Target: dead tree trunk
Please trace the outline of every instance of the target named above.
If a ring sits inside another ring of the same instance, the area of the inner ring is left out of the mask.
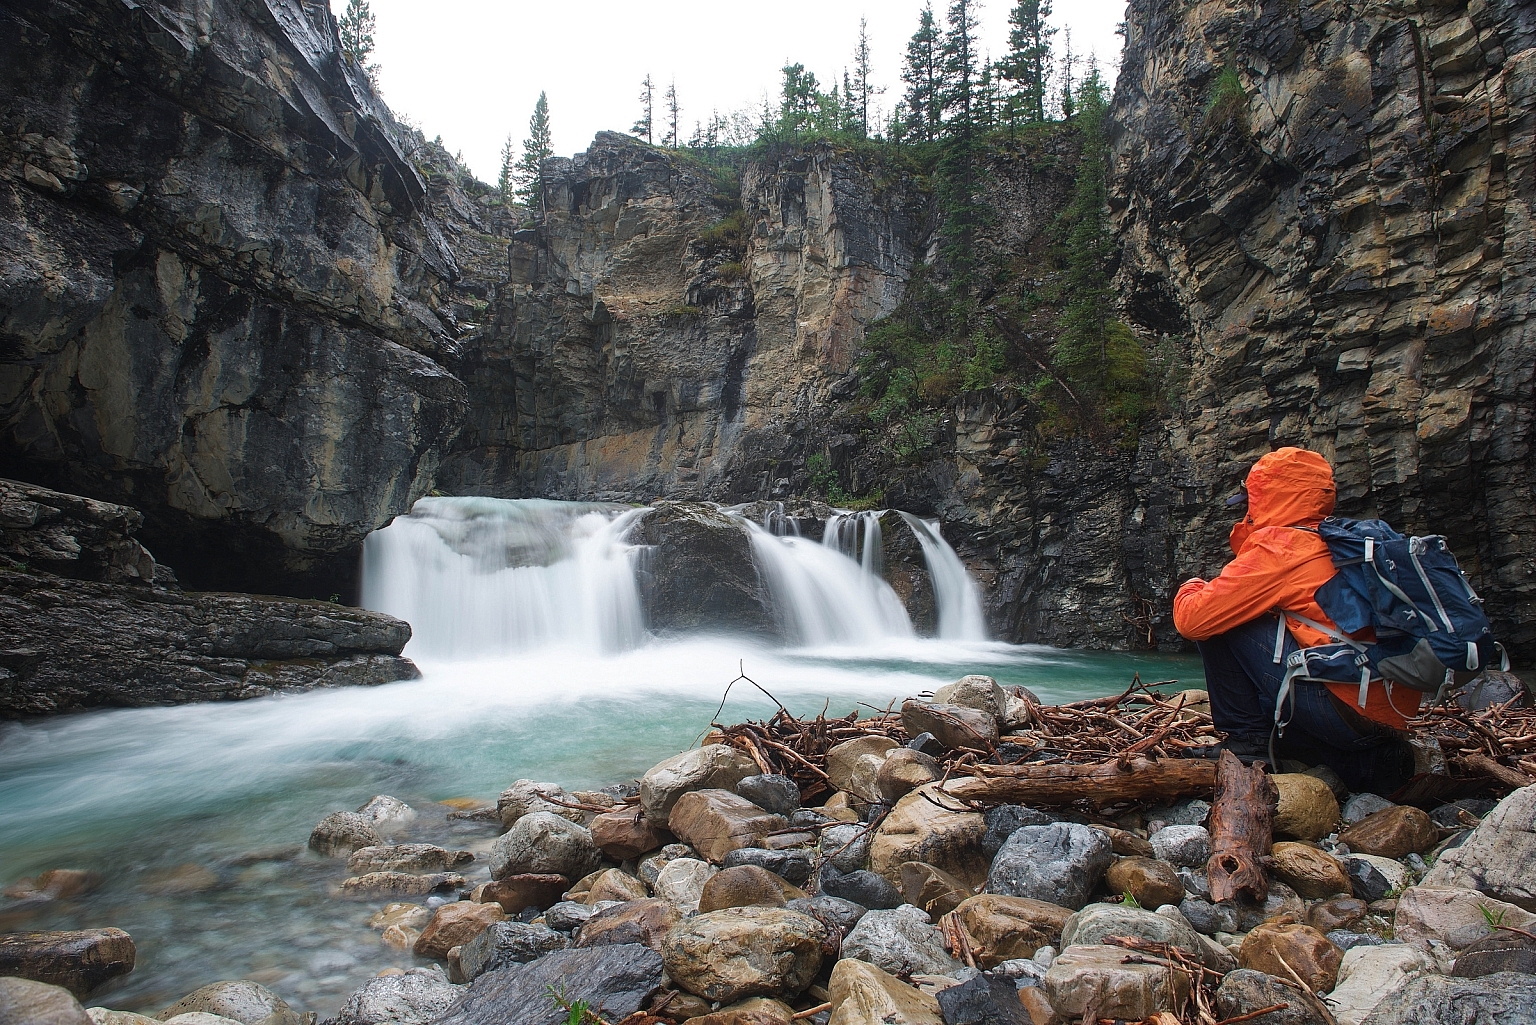
[[[1273,838],[1273,817],[1279,800],[1276,788],[1261,767],[1247,767],[1231,752],[1223,751],[1216,766],[1214,804],[1209,818],[1213,852],[1208,864],[1209,885],[1213,902],[1230,901],[1242,893],[1256,902],[1265,901],[1270,883],[1263,863],[1269,856]]]
[[[1060,805],[1085,800],[1100,806],[1131,800],[1155,799],[1163,803],[1181,796],[1210,794],[1215,784],[1216,768],[1210,761],[1197,759],[1169,759],[1153,760],[1141,756],[1087,765],[1050,764],[976,765],[976,778],[950,781],[944,791],[964,800],[1039,805]]]

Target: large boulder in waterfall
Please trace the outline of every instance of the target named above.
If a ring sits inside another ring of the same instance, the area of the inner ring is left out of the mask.
[[[769,597],[753,558],[752,545],[746,525],[713,505],[658,500],[637,527],[638,540],[651,547],[646,569],[644,591],[649,622],[654,630],[679,632],[705,630],[771,634],[778,630]]]
[[[912,530],[898,511],[888,510],[879,517],[881,532],[881,575],[895,592],[905,608],[915,630],[922,636],[931,636],[937,633],[938,615],[936,594],[921,546]]]

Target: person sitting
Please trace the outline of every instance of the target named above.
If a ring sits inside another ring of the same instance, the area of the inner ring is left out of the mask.
[[[1331,465],[1317,452],[1287,446],[1262,456],[1249,471],[1242,493],[1227,500],[1229,505],[1245,507],[1245,515],[1232,529],[1229,542],[1235,557],[1212,581],[1194,578],[1182,583],[1173,601],[1175,627],[1182,636],[1196,642],[1203,661],[1212,717],[1216,727],[1228,735],[1223,747],[1246,760],[1288,759],[1331,767],[1351,790],[1391,794],[1412,775],[1413,759],[1404,731],[1405,717],[1416,714],[1420,694],[1403,687],[1389,693],[1380,680],[1371,682],[1364,707],[1357,707],[1358,684],[1324,684],[1296,681],[1287,699],[1282,728],[1277,729],[1277,704],[1287,656],[1299,647],[1327,643],[1332,639],[1305,621],[1336,630],[1313,596],[1336,573],[1328,548],[1315,529],[1334,510],[1336,491]]]

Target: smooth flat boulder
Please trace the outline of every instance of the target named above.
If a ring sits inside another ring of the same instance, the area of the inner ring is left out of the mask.
[[[648,895],[647,888],[642,880],[619,869],[607,869],[598,873],[595,878],[591,878],[585,894],[578,898],[573,890],[569,899],[581,899],[584,903],[594,906],[606,901],[631,901],[645,899]]]
[[[661,987],[663,972],[661,955],[637,943],[555,951],[527,964],[510,966],[485,973],[471,983],[461,1000],[433,1025],[565,1025],[570,1015],[550,997],[551,990],[561,992],[569,1002],[582,1001],[594,1008],[601,1007],[604,1018],[615,1023],[648,1005],[652,995]]]
[[[439,966],[410,968],[400,974],[381,976],[369,980],[351,995],[336,1016],[326,1020],[326,1025],[427,1025],[443,1015],[465,992],[464,987],[450,983]]]
[[[1439,830],[1427,813],[1415,807],[1394,805],[1368,815],[1339,834],[1339,841],[1349,847],[1351,852],[1395,859],[1401,859],[1412,853],[1421,853],[1430,849],[1439,841]]]
[[[945,1025],[936,999],[875,966],[859,960],[845,958],[837,962],[832,971],[828,989],[832,1012],[828,1025]]]
[[[998,719],[990,713],[961,705],[932,703],[908,699],[903,705],[901,714],[903,727],[911,737],[924,733],[930,733],[945,747],[951,750],[961,749],[988,750],[995,747],[999,739]]]
[[[782,908],[739,907],[698,915],[674,927],[663,940],[661,953],[669,976],[684,990],[709,1000],[730,1003],[750,996],[769,995],[787,997],[799,994],[814,980],[820,968],[826,929],[817,919]]]
[[[1121,947],[1089,945],[1069,947],[1059,953],[1040,984],[1056,1014],[1069,1019],[1081,1018],[1091,1006],[1099,1017],[1143,1021],[1161,1010],[1180,1014],[1189,998],[1189,975],[1152,964],[1126,963],[1127,951]]]
[[[991,968],[1005,961],[1032,958],[1041,947],[1059,945],[1062,929],[1073,913],[1068,909],[1039,900],[990,894],[981,894],[964,900],[956,909],[956,916],[973,942],[973,952],[980,967]]]
[[[460,868],[475,861],[474,853],[467,851],[450,851],[432,844],[401,844],[395,845],[365,847],[352,852],[348,859],[347,870],[357,876],[378,872],[430,873],[447,871]]]
[[[931,783],[918,788],[899,800],[875,831],[870,847],[870,868],[894,884],[899,883],[901,864],[914,861],[926,863],[947,872],[968,885],[975,885],[987,876],[988,859],[981,848],[987,825],[983,815],[970,810],[943,792],[941,784]]]
[[[531,962],[548,953],[567,948],[571,943],[566,936],[546,926],[529,923],[499,921],[489,924],[473,937],[461,944],[458,962],[462,981],[469,982],[485,973],[515,964]]]
[[[390,897],[425,896],[432,893],[455,891],[464,886],[466,881],[462,875],[452,872],[440,872],[422,875],[396,871],[379,871],[344,879],[341,888],[342,895],[353,897]]]
[[[782,907],[790,900],[807,896],[803,891],[763,868],[749,865],[723,869],[707,880],[701,894],[698,911],[705,913],[731,907],[757,906]]]
[[[1502,929],[1473,943],[1458,953],[1451,974],[1459,978],[1478,978],[1502,972],[1516,972],[1536,975],[1536,938],[1529,934],[1512,932]]]
[[[443,905],[438,908],[414,945],[413,950],[417,956],[438,959],[446,958],[450,949],[468,943],[491,925],[504,919],[506,915],[497,904],[462,901]]]
[[[1165,943],[1184,950],[1197,957],[1204,958],[1206,949],[1198,934],[1182,917],[1169,917],[1147,910],[1116,904],[1091,904],[1072,914],[1063,925],[1060,940],[1061,948],[1083,945],[1102,945],[1108,937],[1127,936],[1155,943]]]
[[[1048,825],[1022,827],[1011,834],[994,859],[986,884],[986,892],[1035,899],[1077,910],[1085,905],[1112,861],[1111,842],[1102,832],[1076,823],[1057,822]]]
[[[72,994],[65,988],[34,980],[0,975],[0,1022],[19,1025],[94,1025],[93,1020]]]
[[[851,794],[861,802],[872,803],[882,799],[878,784],[878,772],[887,757],[901,746],[895,741],[883,736],[863,736],[839,743],[828,750],[826,758],[826,772],[833,784],[839,791]]]
[[[930,975],[946,975],[962,966],[946,949],[940,930],[930,923],[928,915],[911,904],[888,910],[871,910],[861,917],[842,944],[842,956],[868,962],[892,974],[907,977],[917,974]]]
[[[693,790],[679,797],[672,809],[668,821],[668,829],[681,840],[693,847],[705,860],[718,865],[728,853],[739,848],[759,845],[770,832],[787,828],[789,823],[783,816],[766,812],[730,790],[718,789]]]
[[[1476,979],[1461,979],[1431,974],[1421,976],[1400,989],[1385,995],[1361,1025],[1536,1025],[1536,976],[1514,973],[1500,973]]]
[[[533,812],[519,817],[508,832],[499,837],[492,846],[489,868],[493,880],[519,874],[560,874],[572,879],[580,879],[599,868],[602,857],[586,828],[549,812]]]
[[[731,789],[748,776],[760,774],[760,770],[749,756],[727,745],[715,744],[680,753],[659,763],[645,773],[640,782],[641,806],[648,818],[659,823],[667,822],[674,805],[683,794],[702,789]]]
[[[1308,844],[1282,841],[1271,846],[1272,872],[1301,896],[1308,899],[1323,899],[1338,894],[1352,893],[1351,881],[1342,863],[1330,854]]]
[[[1357,946],[1345,952],[1338,973],[1337,983],[1326,999],[1338,1025],[1359,1025],[1387,994],[1401,988],[1417,976],[1436,971],[1436,963],[1432,957],[1412,945],[1404,944]]]
[[[579,928],[576,946],[581,947],[637,943],[659,951],[662,938],[685,917],[668,901],[657,898],[647,898],[620,904],[597,911]]]
[[[722,869],[748,865],[759,867],[773,873],[794,886],[802,886],[810,879],[814,852],[805,849],[771,850],[763,848],[740,848],[727,854],[720,865]]]
[[[71,931],[53,931],[18,933],[0,933],[0,975],[15,976],[62,987],[77,995],[84,995],[111,979],[131,972],[135,964],[136,948],[129,934],[119,929],[107,928]]]
[[[234,1020],[249,1025],[301,1025],[302,1019],[288,1004],[265,987],[250,980],[232,980],[212,983],[196,990],[157,1013],[155,1017],[164,1022],[186,1013],[206,1013]]]
[[[664,826],[657,827],[638,804],[617,810],[598,814],[592,821],[589,828],[593,841],[604,854],[620,862],[641,857],[669,842],[670,837]]]
[[[1536,913],[1536,784],[1515,791],[1498,804],[1481,822],[1463,844],[1443,853],[1422,881],[1425,886],[1451,886],[1478,890],[1503,901]]]

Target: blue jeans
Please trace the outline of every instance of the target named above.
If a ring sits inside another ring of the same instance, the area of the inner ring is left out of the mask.
[[[1337,772],[1351,791],[1390,794],[1411,776],[1411,758],[1396,731],[1363,718],[1335,697],[1325,685],[1296,680],[1286,703],[1284,736],[1276,738],[1276,755],[1312,764],[1326,764]],[[1268,614],[1197,644],[1203,660],[1212,715],[1216,728],[1228,733],[1230,742],[1267,746],[1274,726],[1276,702],[1284,673],[1284,658],[1298,646],[1287,630],[1280,664],[1273,661],[1279,618]]]

